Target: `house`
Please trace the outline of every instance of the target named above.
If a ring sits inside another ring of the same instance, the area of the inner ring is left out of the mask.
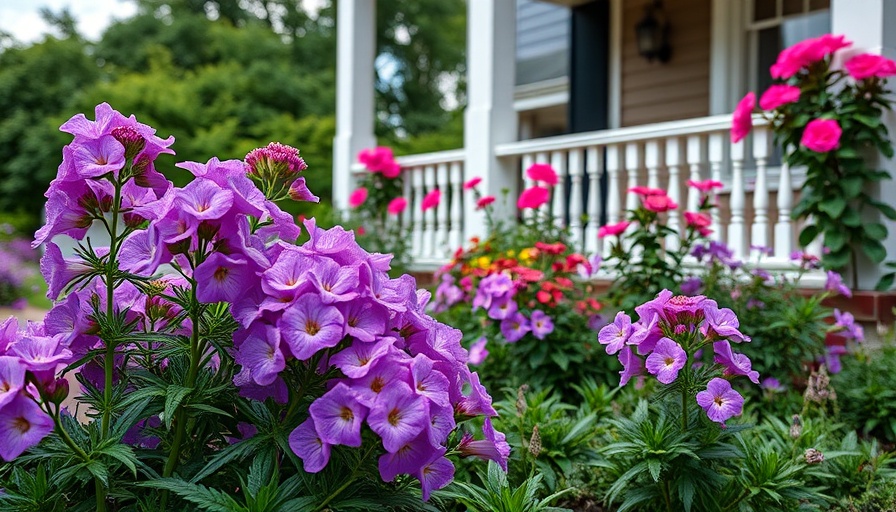
[[[759,120],[752,136],[736,144],[730,143],[730,114],[738,100],[749,90],[761,92],[770,82],[767,69],[784,46],[825,33],[845,34],[857,51],[879,52],[896,58],[896,0],[468,0],[468,103],[465,114],[465,146],[440,152],[402,157],[406,197],[413,199],[403,219],[412,229],[414,262],[418,268],[431,268],[447,260],[449,254],[471,236],[481,235],[484,223],[474,204],[461,193],[463,181],[479,175],[486,194],[499,195],[502,188],[510,188],[512,197],[526,185],[523,170],[534,162],[550,162],[563,178],[553,194],[553,214],[572,231],[581,249],[591,253],[607,250],[595,235],[600,225],[621,220],[625,209],[637,205],[637,198],[626,190],[635,185],[663,187],[682,207],[670,215],[670,224],[680,226],[682,212],[695,209],[699,197],[685,186],[686,180],[713,178],[726,184],[712,213],[714,236],[728,243],[741,258],[749,257],[751,245],[771,246],[774,255],[763,264],[773,269],[790,269],[789,255],[796,247],[797,225],[789,218],[801,184],[801,171],[781,164],[767,127]],[[339,0],[337,122],[334,167],[334,202],[344,209],[357,171],[355,157],[361,149],[375,145],[373,118],[374,0]],[[881,272],[879,266],[859,261],[859,288],[872,289]],[[433,211],[421,212],[418,204],[423,194],[438,186],[446,199]],[[890,201],[896,198],[896,186],[891,182],[870,193]],[[888,253],[896,256],[896,226],[889,222]],[[896,119],[891,115],[886,122],[896,131]],[[885,161],[878,164],[892,171],[896,165]],[[809,250],[821,251],[817,242]]]

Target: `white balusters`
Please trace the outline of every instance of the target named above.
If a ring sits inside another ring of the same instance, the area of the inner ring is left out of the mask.
[[[547,217],[550,213],[550,209],[551,207],[550,200],[538,209],[538,216]],[[539,163],[546,164],[550,162],[549,159],[548,154],[543,152],[536,153],[535,163]]]
[[[753,153],[756,165],[756,179],[753,194],[753,200],[754,216],[751,231],[751,245],[756,246],[768,247],[770,243],[769,234],[769,219],[768,215],[769,197],[766,168],[769,151],[769,131],[760,127],[753,131]]]
[[[793,223],[791,218],[791,214],[793,206],[793,186],[791,182],[791,173],[788,165],[785,161],[781,166],[777,196],[778,218],[775,228],[774,237],[774,255],[777,259],[788,260],[794,248]]]
[[[711,179],[718,182],[722,182],[722,177],[721,173],[724,156],[724,142],[727,134],[723,133],[714,133],[709,136],[708,143],[708,156],[710,169]],[[710,211],[712,221],[711,226],[712,231],[711,238],[717,241],[724,241],[724,235],[721,223],[721,218],[717,190],[713,189],[710,196],[710,200],[712,205]]]
[[[687,161],[690,169],[689,180],[696,182],[701,181],[702,149],[702,137],[697,135],[687,137]],[[693,187],[687,187],[688,191],[687,206],[687,211],[696,212],[699,207],[699,191]]]
[[[667,194],[671,200],[680,205],[680,193],[681,189],[680,174],[680,166],[682,162],[681,153],[681,144],[678,138],[673,137],[666,140],[665,156],[667,169],[669,174],[668,183],[668,190]],[[681,231],[680,219],[678,209],[668,211],[667,226],[677,234],[668,236],[666,240],[667,248],[672,251],[678,250],[680,243],[679,235]]]
[[[746,253],[747,243],[744,219],[745,196],[743,171],[744,159],[744,142],[740,141],[731,145],[732,185],[730,200],[730,220],[728,230],[728,244],[736,258],[743,259]]]
[[[412,254],[418,257],[424,257],[423,244],[423,234],[424,228],[422,208],[422,200],[425,193],[424,188],[423,169],[419,167],[408,169],[413,181],[413,203],[411,211],[412,225]]]
[[[631,210],[636,209],[639,204],[639,198],[637,194],[631,192],[631,188],[638,186],[640,165],[641,165],[641,155],[638,143],[630,143],[625,145],[625,167],[627,175],[626,198],[626,209]]]
[[[534,181],[527,176],[526,171],[534,162],[533,155],[531,154],[524,154],[522,157],[522,170],[523,190],[530,188],[534,185]],[[531,209],[525,209],[522,213],[524,219],[531,219],[534,215],[534,211]],[[515,208],[517,198],[511,197],[507,199],[511,202],[511,209]]]
[[[571,237],[575,250],[580,252],[584,251],[584,247],[582,239],[583,231],[582,227],[583,207],[583,190],[582,186],[583,168],[583,149],[574,149],[569,152],[568,173],[570,177],[569,225]]]
[[[458,200],[451,196],[449,182],[448,167],[446,163],[441,163],[436,166],[436,179],[441,195],[441,199],[439,203],[436,207],[436,220],[434,256],[443,257],[448,256],[451,250],[448,246],[448,220],[449,200]]]
[[[551,165],[557,174],[558,180],[557,184],[553,188],[553,201],[551,209],[555,225],[561,228],[566,225],[566,221],[565,217],[566,211],[566,196],[565,192],[566,184],[566,161],[564,152],[556,151],[551,153]]]
[[[644,147],[644,156],[645,166],[647,169],[648,178],[647,185],[652,188],[660,188],[659,170],[660,162],[660,145],[658,140],[651,140],[646,143]]]
[[[434,252],[434,242],[436,233],[435,228],[435,208],[430,208],[423,212],[424,220],[422,254],[423,258],[431,258]],[[436,188],[435,169],[433,166],[429,165],[424,168],[424,174],[425,194],[429,194]]]
[[[587,148],[586,155],[587,174],[588,178],[588,191],[587,212],[588,220],[584,235],[585,239],[585,250],[589,255],[598,253],[599,247],[597,236],[600,220],[601,199],[600,178],[602,171],[602,167],[601,162],[602,152],[600,148],[592,146]]]
[[[620,162],[620,149],[618,145],[611,145],[606,148],[606,171],[608,175],[608,189],[607,210],[608,224],[614,224],[620,221],[622,214],[621,192],[619,180]],[[617,237],[611,236],[604,238],[603,249],[603,256],[609,256],[611,247]]]
[[[463,243],[462,236],[462,202],[469,199],[463,197],[462,183],[463,181],[463,170],[460,162],[451,162],[449,169],[449,178],[451,186],[451,198],[449,219],[450,225],[448,236],[448,256]]]

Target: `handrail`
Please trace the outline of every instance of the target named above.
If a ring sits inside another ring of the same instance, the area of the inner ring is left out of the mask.
[[[457,149],[434,152],[396,157],[396,161],[403,167],[411,167],[461,161],[465,160],[466,152],[463,148]]]
[[[590,132],[533,139],[496,145],[495,154],[500,157],[518,156],[535,152],[560,151],[587,146],[606,145],[679,136],[697,135],[730,130],[731,124],[731,114],[666,122],[646,125],[595,131]],[[768,123],[763,117],[756,115],[753,119],[754,126],[762,126]]]

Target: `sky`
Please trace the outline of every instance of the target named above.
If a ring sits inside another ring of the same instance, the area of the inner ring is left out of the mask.
[[[47,7],[56,12],[67,6],[77,21],[77,27],[80,33],[90,40],[98,40],[100,35],[113,19],[124,19],[136,13],[136,3],[126,0],[0,0],[0,30],[10,33],[20,42],[33,42],[41,39],[41,35],[51,30],[39,15],[40,7]]]

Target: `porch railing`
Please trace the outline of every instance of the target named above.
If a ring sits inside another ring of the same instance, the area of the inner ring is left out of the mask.
[[[739,259],[748,259],[754,252],[752,245],[772,248],[773,256],[762,259],[764,268],[794,268],[788,259],[796,246],[797,226],[790,216],[802,176],[777,163],[770,130],[761,117],[754,120],[755,127],[750,137],[737,143],[730,143],[730,115],[710,117],[522,141],[498,145],[494,152],[503,163],[516,170],[517,183],[506,183],[513,194],[530,185],[524,172],[532,163],[550,163],[558,173],[560,180],[546,209],[558,224],[569,228],[577,249],[590,254],[608,252],[610,239],[599,240],[597,234],[599,226],[623,220],[626,210],[638,206],[638,196],[628,191],[636,185],[663,188],[680,207],[668,213],[668,225],[674,229],[684,230],[683,212],[697,210],[700,199],[698,190],[687,186],[687,180],[713,179],[724,184],[711,211],[713,238],[728,244]],[[466,239],[463,230],[464,201],[473,199],[462,194],[462,183],[476,175],[464,168],[464,149],[398,158],[403,170],[405,193],[410,205],[401,221],[410,228],[415,267],[426,268],[445,262]],[[422,213],[420,206],[423,195],[437,187],[442,193],[442,202],[434,209]],[[817,254],[821,247],[811,247]]]

